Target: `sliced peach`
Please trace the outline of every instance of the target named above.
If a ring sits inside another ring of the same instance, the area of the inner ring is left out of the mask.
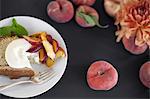
[[[60,47],[59,47],[58,51],[56,53],[56,58],[65,57],[66,55],[64,50]]]
[[[33,44],[31,48],[26,51],[32,53],[38,52],[42,47],[42,44],[40,43],[41,44],[34,45]]]
[[[58,43],[54,38],[52,41],[53,48],[55,53],[57,52],[59,48],[59,44]]]
[[[39,38],[42,32],[38,32],[38,33],[31,34],[30,37],[34,37]]]
[[[42,32],[40,36],[41,36],[42,41],[47,40],[46,36],[48,35],[44,32],[43,33]]]
[[[48,40],[51,44],[53,40],[51,35],[46,35],[47,40]]]
[[[55,53],[53,49],[53,46],[46,40],[44,41],[42,41],[44,47],[46,51],[48,57],[50,57],[53,61],[55,58]]]
[[[48,57],[44,48],[43,48],[39,50],[39,59],[41,63],[46,63],[46,61]]]
[[[23,38],[27,40],[29,43],[33,45],[41,43],[41,39],[29,37],[30,36],[23,36]]]
[[[50,58],[48,57],[46,61],[46,63],[47,67],[51,67],[54,63],[54,61]]]
[[[55,53],[53,49],[53,45],[52,47],[51,43],[49,43],[46,37],[46,33],[42,33],[41,35],[42,43],[46,51],[48,57],[50,57],[53,61],[55,58]]]

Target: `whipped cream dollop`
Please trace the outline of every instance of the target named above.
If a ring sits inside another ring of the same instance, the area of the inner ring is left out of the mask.
[[[17,39],[11,42],[7,47],[5,53],[5,58],[9,66],[13,68],[23,68],[27,67],[28,68],[32,68],[31,64],[34,63],[39,63],[39,54],[37,53],[33,53],[25,52],[30,48],[31,48],[32,45],[27,41],[25,39],[21,38],[19,39]]]

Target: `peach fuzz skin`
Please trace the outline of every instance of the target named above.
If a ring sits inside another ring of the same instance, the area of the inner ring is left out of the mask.
[[[120,10],[121,6],[120,5],[122,0],[104,0],[104,6],[105,10],[107,13],[109,15],[113,17],[115,17],[118,11]]]
[[[96,61],[98,62],[94,62],[89,68],[87,74],[87,82],[90,88],[94,90],[109,90],[113,88],[117,83],[118,79],[118,74],[116,69],[109,63],[105,61]]]
[[[72,0],[72,2],[76,5],[86,5],[91,6],[97,1],[95,0]]]
[[[141,66],[139,73],[139,76],[142,83],[145,87],[150,88],[150,61],[149,61],[145,63]]]
[[[140,47],[135,45],[135,37],[133,36],[128,39],[125,37],[123,37],[122,41],[124,46],[126,50],[133,54],[138,55],[143,53],[147,50],[148,46],[146,44],[142,46],[140,46]]]
[[[67,0],[55,0],[57,1],[52,1],[48,4],[47,9],[48,16],[53,20],[58,23],[65,23],[69,21],[73,18],[74,14],[74,10],[73,6],[71,2]]]

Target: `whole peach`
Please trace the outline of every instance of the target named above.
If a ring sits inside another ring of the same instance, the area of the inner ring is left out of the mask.
[[[98,62],[94,62],[89,68],[87,74],[87,81],[90,88],[94,90],[109,90],[114,87],[117,83],[118,79],[118,74],[116,69],[109,63],[105,61],[96,61]]]
[[[55,21],[59,23],[65,23],[69,21],[73,18],[74,13],[74,9],[72,3],[70,1],[66,0],[55,0],[57,1],[52,1],[48,4],[47,8],[47,12],[50,18]]]
[[[125,48],[125,49],[131,53],[136,55],[144,53],[148,47],[146,44],[142,46],[140,46],[140,47],[135,45],[135,38],[136,37],[132,36],[128,39],[125,37],[123,37],[122,41]]]
[[[104,6],[105,10],[110,16],[115,17],[116,13],[120,10],[120,4],[122,0],[104,0]]]
[[[96,0],[71,0],[73,1],[75,5],[89,5],[90,6],[94,4]]]
[[[149,88],[150,88],[150,61],[149,61],[145,63],[144,63],[140,69],[139,74],[140,79],[144,86],[145,86]]]

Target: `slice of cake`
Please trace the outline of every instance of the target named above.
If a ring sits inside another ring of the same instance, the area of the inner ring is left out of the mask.
[[[8,45],[9,44],[13,41],[19,38],[15,36],[12,37],[10,37],[0,38],[0,75],[2,75],[10,77],[12,79],[16,79],[22,77],[33,77],[35,75],[35,71],[31,68],[26,67],[24,68],[13,68],[10,66],[8,64],[5,58],[5,52]],[[17,59],[16,61],[18,61]]]

